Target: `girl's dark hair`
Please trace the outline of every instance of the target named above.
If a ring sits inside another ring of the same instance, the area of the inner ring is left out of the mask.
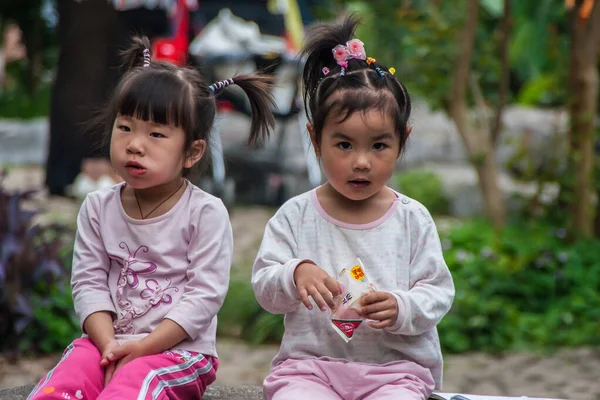
[[[344,45],[354,37],[356,28],[359,22],[353,15],[347,17],[337,24],[322,24],[316,26],[309,31],[306,42],[301,52],[301,56],[306,56],[302,79],[304,103],[308,119],[313,125],[316,144],[320,144],[322,131],[326,120],[332,112],[341,116],[342,122],[358,111],[378,110],[393,118],[400,143],[400,151],[402,151],[407,139],[407,125],[411,110],[411,100],[406,88],[395,76],[391,74],[386,66],[376,61],[369,65],[366,60],[350,59],[344,75],[340,75],[341,68],[333,57],[332,49],[338,45]],[[325,66],[330,72],[325,75],[322,71]]]
[[[248,143],[254,145],[267,138],[275,123],[271,108],[274,103],[270,93],[272,78],[258,73],[247,74],[236,76],[229,80],[215,83],[209,86],[199,71],[190,67],[180,67],[164,62],[153,62],[150,58],[150,43],[146,37],[133,37],[131,47],[122,53],[123,63],[128,69],[116,88],[112,98],[100,117],[98,122],[104,125],[105,130],[109,136],[115,120],[118,115],[128,116],[161,124],[172,124],[183,129],[186,135],[184,149],[186,156],[191,152],[193,140],[205,140],[209,150],[211,129],[216,115],[216,95],[225,87],[232,83],[237,85],[247,94],[251,108],[252,121]],[[184,175],[190,172],[184,169]]]

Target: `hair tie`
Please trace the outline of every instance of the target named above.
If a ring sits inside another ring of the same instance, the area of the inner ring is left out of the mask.
[[[385,73],[386,72],[382,71],[380,67],[376,67],[375,69],[381,77],[384,77]]]
[[[226,79],[228,80],[219,81],[212,83],[214,84],[209,85],[209,89],[214,93],[221,90],[221,89],[230,85],[234,84],[234,80],[232,79]]]
[[[148,49],[144,49],[143,53],[143,57],[144,61],[143,62],[143,67],[149,67],[151,62],[150,50]]]
[[[348,60],[353,59],[362,60],[366,60],[366,53],[364,47],[364,43],[358,39],[354,39],[347,41],[345,46],[340,44],[332,49],[333,56],[336,62],[341,68],[340,76],[344,76],[348,65]]]

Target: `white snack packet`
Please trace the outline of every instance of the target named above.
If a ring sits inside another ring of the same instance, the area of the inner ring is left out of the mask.
[[[363,264],[358,257],[355,265],[350,268],[345,268],[340,271],[337,276],[337,280],[340,284],[342,294],[333,298],[336,304],[331,313],[331,324],[336,332],[339,334],[346,343],[350,341],[363,320],[358,311],[360,308],[360,298],[365,294],[375,291],[374,285],[368,281]]]

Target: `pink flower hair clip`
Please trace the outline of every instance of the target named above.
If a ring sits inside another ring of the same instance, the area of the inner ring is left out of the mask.
[[[341,44],[332,49],[333,56],[338,65],[340,65],[341,69],[340,76],[345,76],[345,71],[348,66],[348,60],[353,59],[366,60],[366,53],[364,47],[364,43],[358,39],[353,39],[348,41],[345,46]]]

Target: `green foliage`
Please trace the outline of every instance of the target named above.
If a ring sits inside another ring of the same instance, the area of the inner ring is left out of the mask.
[[[545,350],[565,346],[598,345],[600,340],[597,334],[597,322],[600,317],[600,241],[582,241],[569,245],[564,239],[566,233],[564,229],[538,222],[509,224],[501,234],[495,235],[491,226],[485,221],[469,221],[451,230],[444,238],[445,256],[456,286],[456,296],[452,309],[440,324],[439,329],[443,347],[448,352],[480,351],[495,352],[530,349]]]
[[[378,59],[385,64],[396,68],[398,76],[407,87],[410,93],[423,97],[434,107],[446,108],[450,88],[452,73],[461,44],[459,38],[466,16],[466,1],[436,2],[425,0],[413,0],[409,2],[399,2],[395,0],[384,0],[375,2],[338,0],[329,17],[333,18],[343,10],[355,12],[363,19],[364,24],[356,34],[365,42],[368,54]],[[512,25],[508,48],[511,79],[509,98],[517,98],[530,105],[552,106],[565,103],[568,66],[568,25],[564,0],[542,0],[538,2],[512,2],[511,19]],[[497,101],[500,66],[501,23],[504,12],[504,0],[482,0],[480,4],[478,28],[472,66],[472,76],[477,80],[488,102],[491,106]]]
[[[434,215],[441,215],[448,214],[450,210],[450,203],[441,180],[439,176],[432,172],[419,169],[398,173],[395,178],[395,182],[400,192],[420,202]]]
[[[250,283],[250,277],[232,276],[230,281],[229,290],[223,306],[218,315],[218,334],[225,336],[239,336],[251,344],[256,344],[280,341],[284,331],[282,315],[273,315],[263,310],[257,301]]]
[[[17,119],[23,119],[23,120],[47,116],[50,108],[50,85],[46,84],[40,88],[39,92],[35,97],[31,97],[22,87],[16,87],[0,93],[0,118]]]
[[[78,320],[73,311],[74,309],[71,292],[68,279],[63,279],[55,283],[40,282],[31,300],[33,308],[34,319],[30,327],[25,333],[24,337],[20,342],[21,350],[28,352],[33,351],[47,353],[61,352],[65,346],[81,334]]]
[[[566,98],[566,86],[563,80],[562,82],[556,74],[541,74],[536,77],[526,82],[521,89],[516,100],[520,104],[528,106],[534,106],[538,105],[543,106],[553,106],[562,98]]]
[[[383,0],[377,2],[355,1],[349,2],[341,1],[345,10],[355,12],[364,22],[357,32],[357,36],[363,40],[368,54],[389,67],[393,66],[398,70],[396,74],[406,86],[411,94],[424,97],[433,108],[446,108],[450,89],[452,72],[460,46],[459,35],[464,23],[466,12],[466,2],[440,2],[437,6],[432,2],[424,0],[414,1],[403,4],[395,0]],[[473,75],[491,100],[495,99],[499,76],[498,48],[499,42],[499,33],[496,28],[499,20],[487,12],[485,8],[481,12],[481,22],[477,35],[477,49],[473,58]]]
[[[513,8],[512,16],[513,20],[513,28],[511,44],[509,50],[511,65],[521,68],[514,68],[514,75],[523,80],[530,79],[545,72],[557,71],[557,63],[565,65],[565,54],[568,54],[568,41],[567,32],[568,26],[567,9],[563,0],[542,0],[536,3],[526,2],[512,2]]]

